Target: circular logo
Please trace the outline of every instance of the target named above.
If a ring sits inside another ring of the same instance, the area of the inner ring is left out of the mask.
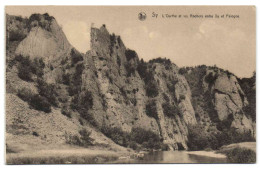
[[[147,16],[146,17],[146,13],[142,12],[141,11],[138,15],[139,20],[144,21],[145,20]]]

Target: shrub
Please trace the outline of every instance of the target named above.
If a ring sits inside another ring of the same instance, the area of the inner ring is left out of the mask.
[[[91,91],[87,91],[83,93],[80,99],[80,107],[84,107],[84,109],[88,110],[92,108],[93,106],[93,96]]]
[[[204,125],[196,125],[194,126],[189,126],[188,129],[188,140],[187,145],[190,151],[191,150],[202,150],[208,148],[210,148],[214,150],[219,148],[224,145],[229,145],[227,144],[242,142],[251,141],[255,141],[250,132],[251,131],[242,133],[237,132],[236,129],[232,128],[223,130],[224,131],[207,132],[203,126]]]
[[[173,105],[172,105],[169,103],[163,103],[162,106],[164,114],[169,117],[173,117],[177,114],[181,115],[180,114],[180,112],[177,106]]]
[[[120,56],[117,55],[117,63],[119,66],[120,68],[121,64],[121,60]]]
[[[185,150],[185,149],[182,143],[178,142],[177,143],[178,150]]]
[[[145,60],[141,59],[137,67],[137,70],[139,74],[142,79],[145,79],[146,75],[147,67],[147,63],[143,61]]]
[[[148,83],[146,86],[146,92],[147,96],[152,98],[158,96],[158,94],[159,94],[157,85],[155,81],[151,81],[149,85]]]
[[[28,81],[32,81],[32,75],[31,66],[31,62],[29,58],[30,57],[22,57],[22,59],[17,68],[18,70],[18,77],[22,79],[23,80]]]
[[[127,73],[127,77],[129,77],[133,74],[135,73],[135,67],[129,63],[127,63],[126,62],[125,67]]]
[[[131,132],[129,133],[122,131],[121,128],[115,127],[110,127],[103,125],[101,129],[101,132],[105,133],[103,134],[110,138],[116,143],[120,145],[125,147],[129,147],[135,150],[139,148],[138,144],[142,145],[142,147],[150,149],[161,149],[162,145],[161,139],[160,139],[159,135],[155,134],[154,132],[137,127],[138,128],[132,128]]]
[[[78,111],[81,117],[88,121],[88,122],[94,126],[98,126],[98,125],[94,117],[94,115],[88,110],[92,109],[93,105],[93,96],[91,91],[86,91],[74,96],[71,102],[71,108]]]
[[[140,76],[144,81],[145,85],[146,93],[148,97],[153,97],[151,98],[158,96],[159,92],[158,91],[158,87],[154,78],[153,70],[151,70],[148,68],[148,64],[141,59],[141,60],[138,65],[137,68],[137,70]]]
[[[23,89],[19,89],[17,95],[19,97],[23,100],[27,102],[30,102],[33,94],[32,94],[31,90],[26,88],[21,88]]]
[[[94,116],[91,112],[82,110],[79,111],[81,117],[88,121],[90,124],[96,127],[98,126],[98,124],[94,117]]]
[[[71,54],[70,52],[71,57],[71,61],[72,65],[73,65],[80,61],[83,61],[83,58],[81,54],[75,49],[71,49]]]
[[[130,134],[130,139],[133,141],[137,142],[139,144],[145,144],[143,145],[145,148],[156,149],[160,149],[161,147],[161,141],[160,136],[149,130],[146,130],[142,128],[138,127],[135,128],[132,128],[132,130]]]
[[[129,142],[129,147],[133,149],[133,150],[137,150],[138,146],[136,142],[132,141]]]
[[[38,59],[40,58],[35,58],[31,63],[30,68],[31,66],[31,72],[36,75],[41,78],[43,75],[44,74],[43,69],[45,68],[45,64],[42,58]]]
[[[16,29],[18,30],[12,30],[8,32],[9,34],[9,39],[8,37],[9,41],[22,41],[26,36],[26,35],[22,30]]]
[[[33,131],[32,135],[38,137],[39,135],[37,132]]]
[[[63,107],[61,111],[61,112],[63,115],[68,117],[69,118],[73,117],[71,115],[70,109],[69,111],[68,108],[64,107]]]
[[[156,119],[158,119],[157,111],[156,104],[154,100],[150,100],[146,105],[146,112],[147,116],[152,117]]]
[[[215,136],[210,134],[212,133],[207,133],[203,125],[193,125],[188,127],[188,140],[187,145],[190,151],[191,150],[203,150],[207,148],[211,148],[211,146],[213,150],[214,149],[218,148],[218,146],[214,147],[217,143],[217,139],[213,137]]]
[[[80,65],[79,63],[76,67],[76,69],[74,75],[72,75],[72,80],[69,81],[69,85],[68,90],[70,96],[72,96],[78,94],[81,90],[82,77],[82,73],[85,67],[84,66],[82,62]],[[70,77],[66,77],[68,78]],[[70,79],[66,79],[68,80]]]
[[[48,15],[50,14],[46,13],[42,15],[40,14],[32,14],[29,18],[28,25],[31,25],[32,22],[37,21],[38,25],[44,29],[48,30],[46,31],[51,31],[50,25],[52,20],[55,18],[51,16]],[[28,28],[31,29],[31,27]],[[36,26],[35,24],[34,26]]]
[[[103,134],[112,139],[115,143],[126,147],[128,144],[129,139],[128,138],[129,135],[125,132],[120,129],[121,128],[115,127],[111,127],[113,128],[106,126],[102,126],[101,131]]]
[[[95,140],[90,137],[91,133],[92,132],[85,130],[87,129],[83,129],[79,131],[80,136],[77,135],[71,136],[66,137],[66,143],[79,146],[84,147],[88,147],[92,145],[93,145],[93,141]]]
[[[91,133],[92,132],[85,130],[87,129],[84,129],[79,131],[83,145],[85,146],[92,145],[92,142],[95,140],[93,139],[90,137]]]
[[[125,54],[127,61],[129,61],[134,58],[137,58],[138,57],[136,52],[134,50],[126,49]]]
[[[41,78],[42,77],[44,73],[43,70],[45,66],[45,64],[42,58],[38,59],[39,58],[35,58],[32,62],[28,56],[26,57],[21,56],[23,55],[19,55],[15,57],[15,61],[19,62],[17,69],[18,69],[18,77],[19,77],[23,80],[28,81],[32,81],[32,74],[35,74],[36,76]]]
[[[58,96],[56,86],[53,84],[49,84],[44,81],[40,79],[38,79],[37,82],[37,86],[39,94],[47,99],[49,103],[53,105],[53,106],[57,106],[58,105],[57,98],[57,94]]]
[[[23,100],[27,102],[28,102],[29,105],[33,108],[37,110],[43,111],[47,113],[50,113],[51,111],[51,106],[47,99],[46,98],[41,96],[37,94],[32,94],[32,92],[28,89],[25,88],[18,90],[18,95],[17,93],[18,97],[19,97]]]
[[[36,94],[37,95],[33,95],[31,99],[29,105],[30,103],[30,107],[31,106],[37,110],[43,111],[47,113],[50,113],[51,111],[51,105],[46,98]]]
[[[254,151],[250,149],[237,147],[238,148],[235,148],[226,153],[228,161],[228,162],[233,163],[256,163],[256,155],[255,151]]]
[[[70,74],[63,74],[62,77],[62,83],[66,85],[70,85]]]
[[[209,85],[212,85],[215,81],[217,79],[217,75],[213,75],[215,74],[212,72],[210,72],[206,77],[205,75],[205,80],[208,84],[209,82]]]

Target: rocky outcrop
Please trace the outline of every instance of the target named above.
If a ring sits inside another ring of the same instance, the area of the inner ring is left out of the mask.
[[[168,59],[159,58],[146,62],[139,58],[135,51],[126,48],[120,36],[109,33],[105,25],[98,28],[91,28],[91,49],[85,54],[80,53],[70,45],[56,20],[47,14],[33,14],[26,22],[22,22],[26,28],[23,33],[24,37],[16,41],[17,47],[13,50],[8,50],[8,55],[17,55],[30,56],[31,59],[42,58],[46,64],[43,77],[44,82],[55,84],[58,91],[58,105],[54,110],[53,117],[63,120],[57,112],[62,108],[66,107],[73,112],[72,119],[68,123],[73,131],[78,129],[80,124],[74,118],[84,119],[81,125],[89,124],[99,132],[104,127],[111,128],[116,127],[126,132],[131,132],[132,128],[139,127],[152,131],[161,137],[163,141],[172,151],[182,148],[187,149],[187,144],[188,127],[198,124],[204,124],[205,128],[217,130],[218,125],[227,120],[231,122],[229,127],[237,128],[240,132],[251,131],[255,133],[254,122],[246,114],[244,109],[248,104],[247,98],[234,75],[217,68],[204,67],[200,68],[180,69]],[[18,79],[16,66],[7,72],[9,79],[8,88],[14,95],[20,88],[15,84],[30,84],[37,94],[36,82],[23,82],[9,83]],[[18,30],[13,27],[8,24],[9,30]],[[50,115],[45,115],[47,119],[51,119]],[[60,139],[61,134],[55,139]]]
[[[242,133],[246,132],[250,132],[255,137],[255,125],[252,119],[252,117],[247,115],[248,113],[244,110],[248,105],[248,101],[246,96],[244,92],[241,88],[237,77],[231,73],[223,70],[216,67],[210,67],[202,66],[196,68],[186,69],[188,70],[185,74],[191,86],[193,86],[194,94],[194,100],[196,100],[196,107],[197,111],[196,113],[200,120],[204,125],[208,125],[207,122],[211,124],[215,124],[217,127],[224,124],[220,122],[227,122],[231,125],[227,127],[233,128]],[[201,98],[208,101],[207,105],[197,104],[197,92],[199,91],[202,93]],[[193,73],[200,74],[201,83],[198,82],[199,85],[193,85],[197,83],[191,80],[196,77]],[[207,113],[207,107],[212,107],[210,108],[215,110]],[[204,114],[201,118],[201,112],[204,112]]]
[[[66,37],[61,28],[57,23],[55,19],[47,14],[42,15],[38,14],[34,14],[29,18],[28,29],[30,30],[28,34],[25,39],[22,40],[19,44],[15,52],[16,54],[20,54],[24,56],[30,56],[30,58],[41,57],[39,58],[44,58],[45,61],[48,62],[58,58],[61,56],[66,55],[69,51],[70,53],[71,46],[67,40]]]

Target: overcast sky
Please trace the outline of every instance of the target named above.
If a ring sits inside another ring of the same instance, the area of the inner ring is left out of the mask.
[[[114,33],[121,36],[124,43],[127,47],[136,51],[141,59],[147,60],[158,57],[164,57],[169,58],[180,67],[185,66],[192,66],[204,64],[207,65],[216,65],[221,68],[228,70],[240,77],[250,77],[256,68],[256,39],[255,34],[256,30],[255,21],[255,7],[249,7],[180,7],[182,6],[162,7],[106,7],[68,6],[64,7],[60,6],[41,6],[35,7],[31,6],[11,7],[10,6],[5,8],[8,14],[19,15],[28,17],[33,13],[48,13],[56,18],[57,22],[61,25],[69,41],[75,48],[84,53],[90,49],[90,32],[91,22],[95,27],[99,27],[105,23],[109,32]],[[221,17],[224,13],[225,18],[182,18],[162,18],[162,14],[177,15],[196,15],[217,14]],[[145,12],[147,16],[146,20],[142,21],[138,20],[138,13]],[[231,18],[227,18],[225,14],[234,15],[240,15],[237,19]],[[152,17],[153,13],[159,14],[157,18]]]

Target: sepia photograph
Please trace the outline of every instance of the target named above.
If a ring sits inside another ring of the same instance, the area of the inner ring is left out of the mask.
[[[5,10],[5,152],[5,165],[50,164],[191,164],[256,163],[256,6],[250,6],[16,6],[6,5]]]

